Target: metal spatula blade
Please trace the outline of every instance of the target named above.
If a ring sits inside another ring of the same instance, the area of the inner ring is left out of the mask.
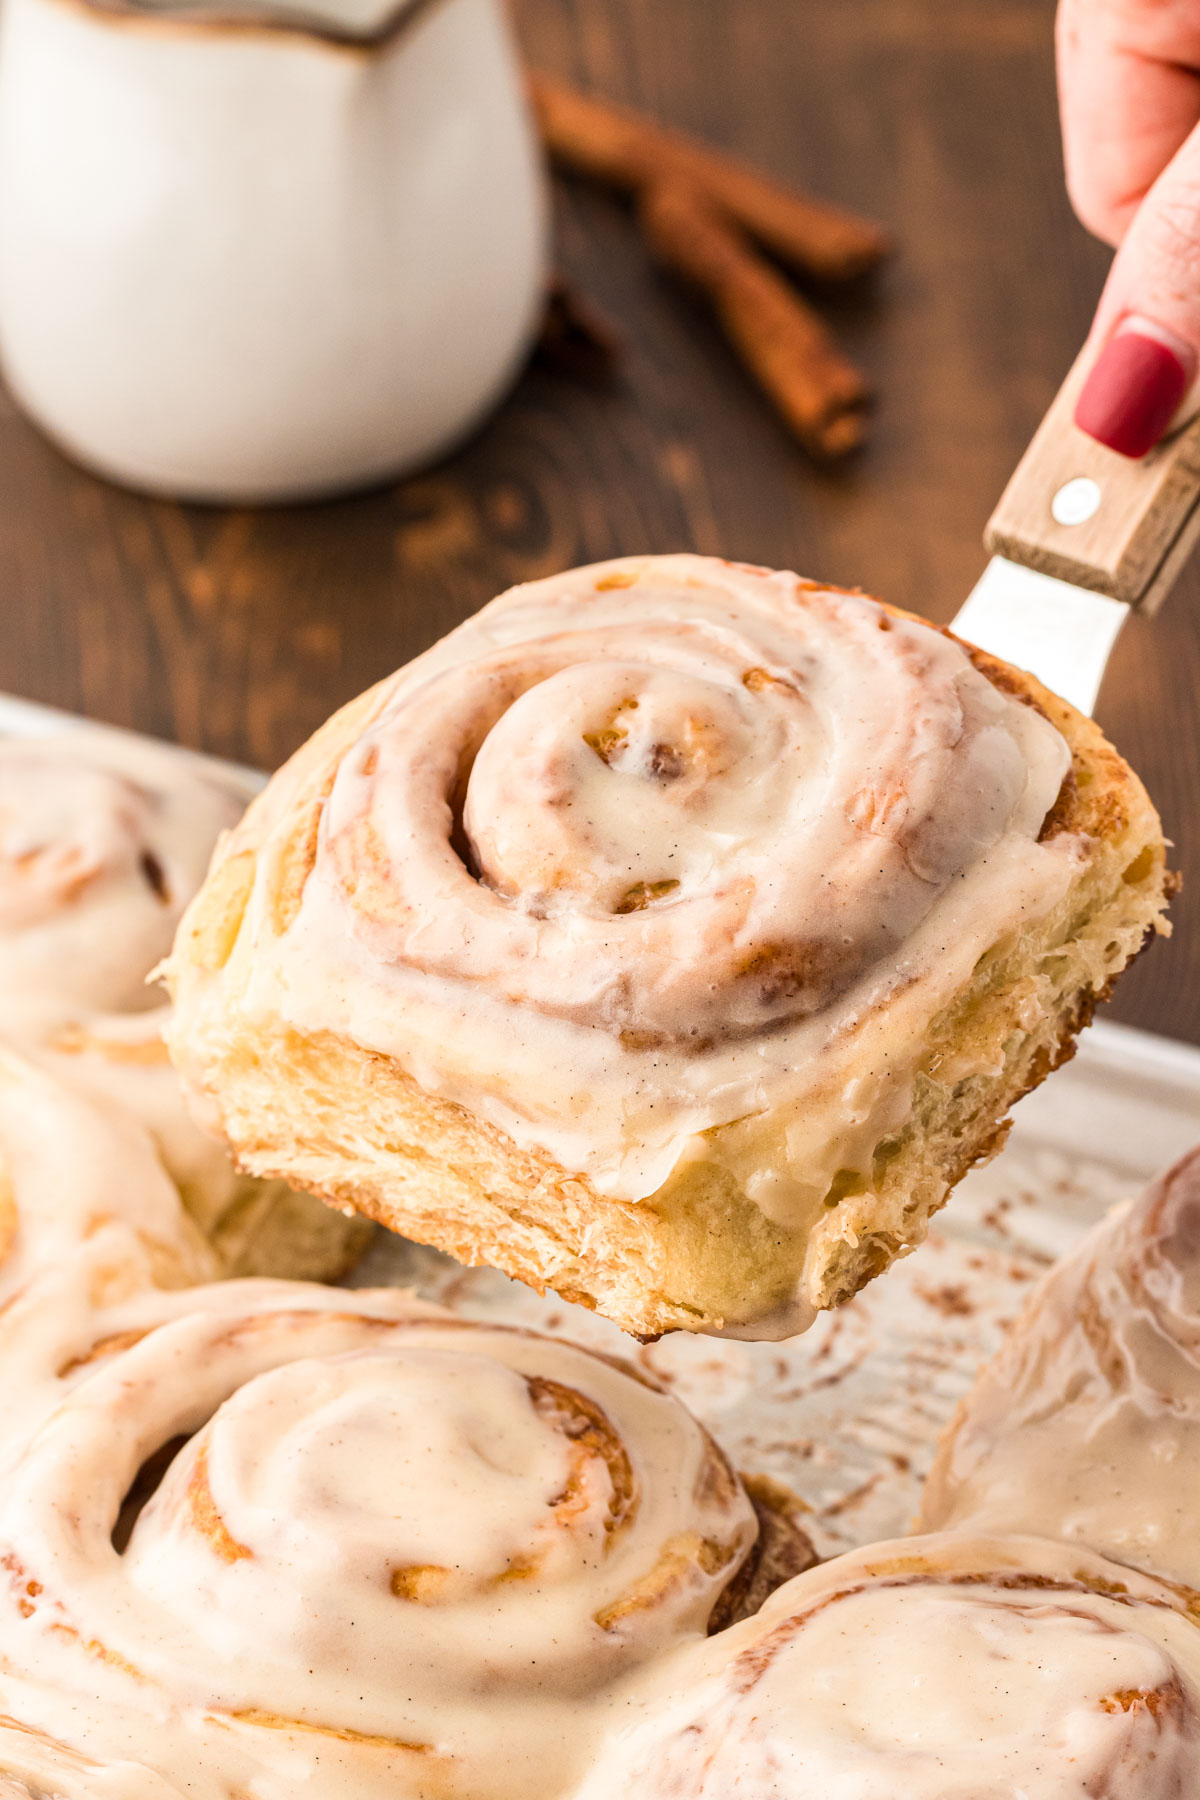
[[[984,536],[993,559],[955,619],[952,629],[966,640],[1037,676],[1051,690],[1090,714],[1114,643],[1132,610],[1153,613],[1172,586],[1200,532],[1200,419],[1190,422],[1137,463],[1115,454],[1085,435],[1073,423],[1075,401],[1085,373],[1085,357],[1079,357],[1012,478]]]
[[[1085,713],[1092,713],[1111,650],[1132,609],[1127,605],[998,556],[993,558],[952,624],[952,629],[967,641],[1034,675],[1051,690]]]

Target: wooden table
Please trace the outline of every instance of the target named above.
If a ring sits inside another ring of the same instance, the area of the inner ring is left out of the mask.
[[[0,431],[0,687],[267,766],[277,762],[336,705],[422,648],[507,583],[620,552],[690,548],[778,565],[875,591],[942,621],[951,615],[983,565],[979,534],[993,502],[1083,337],[1108,258],[1073,221],[1063,192],[1053,89],[1050,0],[526,0],[517,0],[518,23],[532,60],[740,151],[772,171],[890,221],[904,249],[873,295],[835,309],[842,337],[877,379],[883,397],[869,453],[847,471],[822,475],[805,462],[738,369],[701,311],[652,269],[623,209],[580,189],[559,195],[560,262],[621,326],[628,349],[621,381],[609,392],[531,371],[479,438],[441,468],[382,493],[290,512],[220,511],[147,502],[72,468],[4,401]],[[1113,1006],[1114,1017],[1200,1041],[1200,568],[1191,570],[1158,621],[1128,627],[1100,702],[1099,718],[1146,779],[1162,810],[1191,890],[1176,906],[1176,934],[1130,973]]]

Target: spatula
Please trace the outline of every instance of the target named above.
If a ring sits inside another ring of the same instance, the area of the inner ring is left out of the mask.
[[[1073,425],[1074,406],[1085,375],[1085,357],[1078,358],[1011,479],[984,535],[992,559],[952,625],[964,639],[1036,675],[1046,686],[1087,713],[1092,712],[1110,651],[1131,610],[1152,614],[1170,590],[1200,533],[1200,419],[1191,421],[1136,463],[1103,447]]]

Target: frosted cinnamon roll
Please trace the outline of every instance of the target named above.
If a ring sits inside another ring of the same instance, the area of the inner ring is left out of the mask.
[[[352,1294],[293,1284],[250,1282],[134,1299],[125,1329],[93,1337],[83,1315],[43,1319],[38,1357],[56,1402],[6,1473],[0,1495],[0,1706],[23,1727],[100,1767],[131,1762],[197,1800],[252,1793],[261,1800],[291,1800],[300,1789],[324,1796],[514,1800],[559,1794],[579,1773],[607,1694],[638,1667],[706,1631],[724,1593],[754,1558],[759,1529],[745,1491],[714,1444],[677,1402],[623,1364],[523,1331],[467,1325],[390,1292]]]
[[[1194,1499],[1200,1488],[1200,1152],[1198,1148],[1150,1186],[1137,1202],[1103,1222],[1045,1278],[993,1361],[984,1369],[947,1432],[925,1491],[922,1514],[926,1527],[967,1526],[977,1530],[1044,1530],[1200,1589],[1200,1541]]]
[[[0,1715],[0,1800],[117,1800],[185,1800],[180,1791],[150,1770],[125,1760],[106,1767],[73,1752],[46,1734],[31,1731]]]
[[[683,555],[606,563],[515,589],[331,720],[274,780],[224,846],[182,927],[168,971],[177,1003],[171,1050],[200,1106],[251,1169],[292,1178],[417,1238],[584,1301],[642,1335],[677,1327],[768,1335],[792,1331],[915,1245],[954,1181],[1002,1138],[1008,1105],[1064,1056],[1099,996],[1161,918],[1165,881],[1161,828],[1141,786],[1090,722],[1018,673],[873,600],[759,569]]]
[[[182,911],[202,881],[218,835],[235,824],[245,807],[246,793],[161,748],[103,733],[64,733],[56,738],[0,740],[0,988],[5,1032],[44,1037],[91,1014],[146,1012],[160,1004],[160,995],[146,984],[147,973],[168,949]]]
[[[181,1208],[178,1193],[167,1176],[147,1134],[128,1114],[102,1106],[0,1047],[0,1313],[46,1270],[64,1265],[86,1244],[102,1241],[108,1277],[123,1287],[131,1260],[145,1268],[131,1284],[147,1281],[176,1286],[209,1280],[216,1266],[201,1236]],[[0,1351],[0,1378],[5,1373]]]
[[[224,1147],[196,1126],[185,1107],[162,1038],[168,1011],[147,975],[168,949],[185,906],[201,883],[218,836],[236,822],[246,803],[245,787],[164,747],[90,729],[38,740],[0,739],[0,1039],[36,1057],[65,1079],[128,1109],[149,1129],[187,1204],[229,1273],[273,1272],[320,1277],[342,1272],[363,1242],[362,1231],[282,1183],[265,1184],[237,1174]]]
[[[1082,1551],[1032,1538],[990,1538],[951,1533],[871,1547],[836,1559],[780,1588],[758,1616],[702,1646],[688,1647],[626,1690],[611,1707],[611,1733],[575,1800],[845,1800],[1118,1800],[1187,1800],[1200,1778],[1200,1629],[1177,1591]]]

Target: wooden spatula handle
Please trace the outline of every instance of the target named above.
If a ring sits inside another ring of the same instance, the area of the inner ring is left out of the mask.
[[[1086,368],[1083,355],[1073,367],[1009,483],[984,535],[989,550],[1029,567],[1152,612],[1161,603],[1200,534],[1200,418],[1179,429],[1141,461],[1132,461],[1101,446],[1073,425],[1073,411]]]

